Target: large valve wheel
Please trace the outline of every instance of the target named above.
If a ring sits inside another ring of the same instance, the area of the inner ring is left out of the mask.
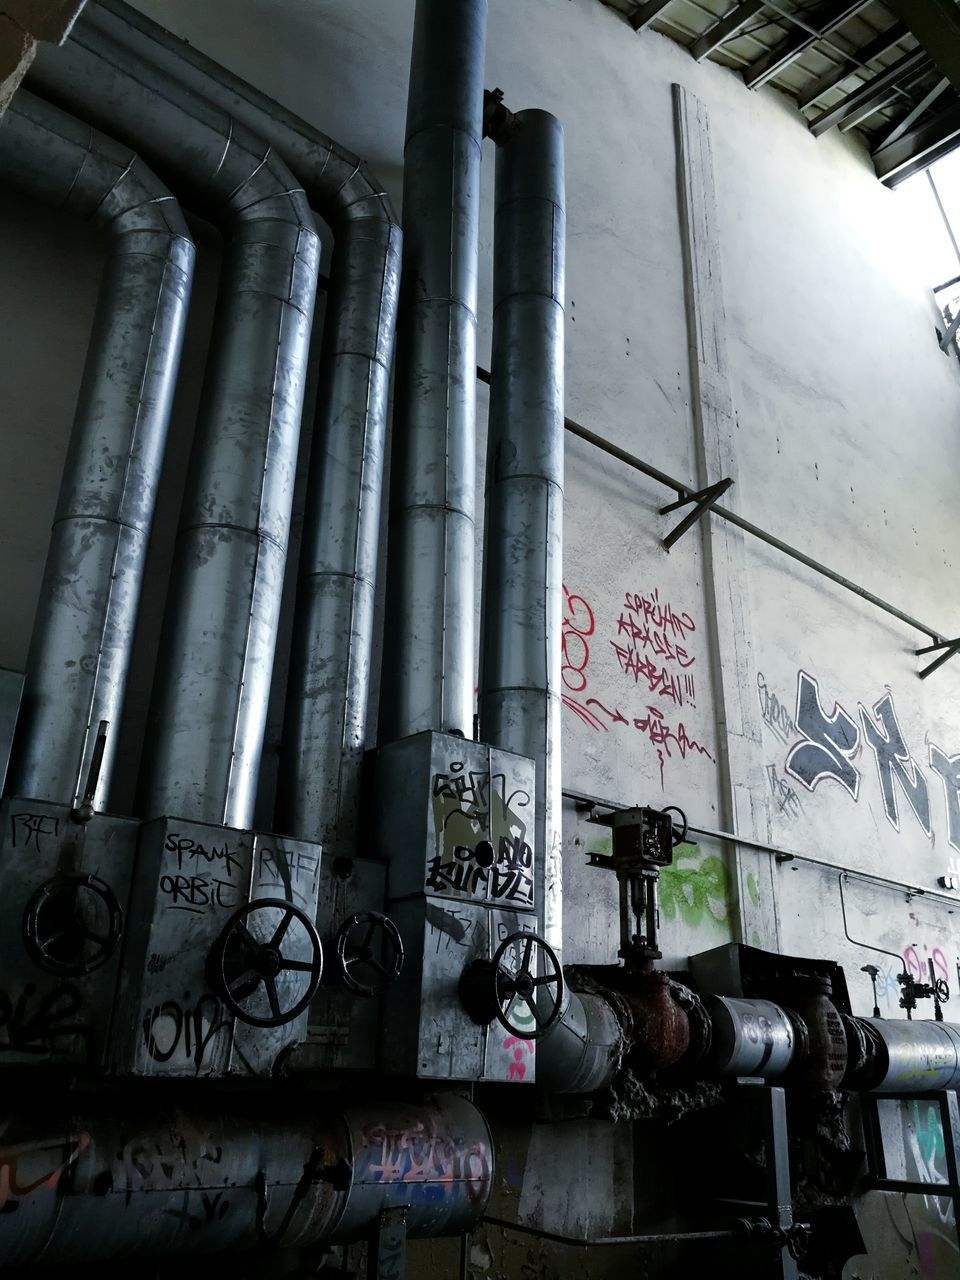
[[[564,992],[564,982],[561,965],[555,952],[543,939],[531,933],[517,932],[505,938],[495,952],[492,960],[495,988],[494,1015],[502,1026],[513,1035],[526,1040],[540,1039],[560,1015]],[[515,970],[505,960],[512,947],[520,948],[519,963]],[[529,1015],[525,1020],[511,1021],[512,1017],[518,1017],[518,1006],[526,1008]]]
[[[208,974],[211,985],[232,1014],[249,1025],[270,1028],[282,1026],[294,1020],[306,1009],[316,993],[322,976],[323,960],[322,945],[312,920],[304,911],[283,899],[257,899],[240,908],[231,915],[209,953]],[[306,936],[310,954],[309,959],[295,958],[282,950],[290,926],[295,920]],[[278,980],[291,973],[305,975],[307,985],[290,1007],[285,1008],[280,996],[288,993],[278,987]],[[261,986],[270,1009],[270,1016],[255,1012],[257,1002],[262,1007]],[[281,912],[279,922],[274,925],[270,913]]]
[[[336,937],[336,952],[340,977],[349,990],[365,999],[381,996],[400,973],[404,958],[402,939],[396,925],[388,916],[373,911],[354,915],[341,926]]]
[[[23,915],[23,939],[28,952],[35,963],[48,972],[65,977],[81,977],[104,965],[117,950],[123,931],[123,913],[117,898],[106,883],[92,874],[72,874],[54,877],[41,885],[28,902]]]

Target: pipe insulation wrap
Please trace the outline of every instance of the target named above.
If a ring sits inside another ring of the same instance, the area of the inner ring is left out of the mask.
[[[101,720],[109,724],[93,805],[102,808],[109,790],[139,602],[193,275],[194,248],[177,202],[134,153],[21,88],[0,124],[0,168],[6,180],[105,229],[108,251],[57,507],[26,668],[24,689],[8,784],[16,794],[75,805],[84,793]]]
[[[94,1263],[119,1258],[161,1259],[269,1246],[293,1248],[360,1238],[372,1230],[384,1208],[404,1207],[407,1231],[413,1236],[453,1235],[473,1229],[484,1212],[492,1188],[493,1146],[487,1123],[473,1105],[457,1095],[441,1095],[420,1105],[384,1103],[327,1111],[322,1101],[296,1105],[273,1101],[266,1117],[261,1104],[237,1101],[231,1113],[179,1109],[143,1115],[121,1101],[78,1116],[52,1106],[43,1114],[21,1114],[5,1123],[1,1158],[8,1177],[8,1200],[17,1210],[0,1214],[0,1253],[5,1265]]]
[[[449,731],[473,737],[475,566],[475,434],[477,269],[486,0],[418,0],[414,31],[404,157],[404,259],[401,280],[386,607],[392,655],[384,668],[380,705],[380,741],[384,744],[424,730]]]
[[[960,1025],[924,1020],[900,1020],[857,1018],[858,1022],[867,1029],[868,1037],[874,1046],[873,1067],[865,1087],[883,1092],[900,1093],[922,1092],[960,1088]]]
[[[565,238],[563,130],[558,120],[547,112],[532,110],[517,114],[517,124],[497,156],[493,337],[486,479],[486,503],[480,687],[480,733],[483,740],[536,760],[535,877],[544,938],[558,953],[562,945],[562,812],[560,752],[564,410],[564,305]]]
[[[568,990],[564,1007],[559,1018],[545,1034],[536,1046],[536,1084],[550,1092],[580,1094],[596,1092],[610,1084],[619,1068],[626,1045],[622,1024],[612,1006],[602,996]]]
[[[320,246],[306,194],[278,154],[265,142],[204,97],[167,80],[100,30],[82,23],[67,48],[38,61],[35,77],[47,92],[80,105],[86,114],[114,118],[126,136],[138,136],[161,170],[173,172],[201,209],[226,228],[227,241],[211,347],[190,468],[191,482],[182,510],[149,724],[140,799],[143,817],[165,814],[241,828],[252,826],[280,608]]]
[[[388,197],[359,159],[253,87],[116,0],[100,0],[81,20],[103,32],[163,74],[166,94],[180,85],[215,100],[277,151],[302,182],[312,204],[334,231],[335,239],[325,317],[315,437],[311,461],[279,779],[277,829],[298,837],[320,841],[328,853],[350,850],[359,824],[360,771],[365,746],[373,644],[373,618],[390,370],[396,322],[402,236]]]

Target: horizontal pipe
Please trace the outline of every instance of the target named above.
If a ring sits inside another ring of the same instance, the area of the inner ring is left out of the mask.
[[[711,512],[814,571],[938,642],[946,638],[941,632],[902,611],[840,574],[772,535],[726,508],[716,505],[710,508]],[[677,493],[681,497],[688,497],[697,492],[696,487],[681,482],[586,428],[573,419],[564,418],[565,429],[572,434]],[[488,371],[478,368],[478,380],[489,383],[490,375]]]
[[[106,234],[107,257],[74,419],[30,647],[9,783],[16,794],[76,806],[82,799],[101,809],[109,791],[149,540],[187,314],[195,252],[178,203],[135,153],[21,88],[0,125],[0,159],[4,180],[90,221]],[[108,727],[98,749],[101,721]],[[95,785],[87,796],[88,774]]]
[[[455,1094],[443,1094],[418,1106],[386,1100],[338,1109],[319,1099],[273,1099],[266,1115],[262,1102],[235,1099],[229,1108],[137,1110],[136,1099],[80,1103],[76,1112],[52,1104],[42,1113],[22,1112],[4,1121],[0,1158],[5,1178],[0,1216],[0,1254],[4,1266],[94,1263],[138,1258],[151,1261],[263,1247],[297,1248],[362,1239],[374,1229],[384,1209],[403,1209],[410,1236],[456,1235],[474,1228],[485,1210],[493,1182],[493,1143],[485,1120],[472,1104]]]
[[[551,1242],[573,1247],[590,1248],[597,1246],[619,1246],[667,1243],[709,1242],[723,1239],[746,1238],[746,1232],[732,1229],[725,1229],[683,1232],[670,1232],[585,1238],[572,1237],[533,1226],[486,1215],[482,1219],[482,1224],[496,1227],[500,1229],[528,1235]]]

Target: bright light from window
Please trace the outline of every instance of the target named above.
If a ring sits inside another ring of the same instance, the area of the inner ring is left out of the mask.
[[[906,206],[906,212],[916,236],[914,250],[947,324],[960,313],[960,248],[960,150],[952,152],[925,171],[904,182],[897,191]]]

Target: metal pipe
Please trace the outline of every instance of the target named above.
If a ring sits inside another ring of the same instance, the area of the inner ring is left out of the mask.
[[[216,100],[278,151],[303,184],[313,206],[332,228],[335,240],[325,317],[317,418],[311,460],[278,788],[277,830],[321,842],[329,855],[349,848],[358,827],[361,760],[364,752],[373,643],[373,617],[390,369],[396,319],[402,235],[388,198],[361,161],[298,117],[117,0],[102,0],[84,18],[164,73],[167,93],[178,83]]]
[[[710,508],[711,513],[755,537],[903,622],[938,642],[945,641],[946,637],[938,630],[916,619],[819,562],[722,506],[715,505]],[[571,418],[564,418],[565,430],[677,493],[679,497],[688,497],[696,492],[696,488],[679,481],[598,435]],[[481,368],[477,370],[480,381],[490,382],[490,374]]]
[[[482,1224],[535,1237],[544,1240],[572,1247],[589,1248],[597,1246],[618,1246],[671,1243],[704,1242],[736,1238],[745,1239],[748,1233],[746,1227],[739,1229],[725,1229],[679,1232],[665,1232],[619,1236],[580,1238],[549,1231],[542,1228],[510,1221],[489,1215],[483,1215]]]
[[[536,1084],[551,1093],[585,1094],[597,1092],[611,1083],[619,1068],[626,1048],[624,1029],[612,1005],[600,995],[572,991],[568,987],[561,1015],[536,1046]]]
[[[778,863],[797,860],[835,872],[840,870],[846,878],[854,877],[911,895],[933,898],[956,906],[959,900],[957,896],[887,878],[874,873],[856,870],[844,870],[836,863],[802,852],[740,836],[734,833],[688,824],[687,832],[774,854]],[[614,802],[583,793],[564,789],[562,795],[579,805],[620,810],[630,806],[620,802]]]
[[[559,120],[544,111],[520,111],[497,156],[493,336],[487,457],[479,711],[481,740],[534,759],[536,766],[535,882],[543,937],[557,952],[562,946],[560,719],[561,706],[560,643],[562,616],[562,559],[565,225],[563,132]]]
[[[327,1242],[357,1240],[370,1233],[384,1209],[403,1209],[409,1236],[455,1235],[475,1227],[487,1206],[493,1179],[493,1144],[484,1117],[467,1100],[448,1093],[418,1106],[391,1102],[325,1110],[314,1098],[286,1104],[275,1098],[265,1119],[261,1105],[236,1100],[230,1111],[165,1109],[146,1114],[122,1100],[90,1101],[78,1115],[61,1108],[21,1112],[4,1124],[0,1159],[7,1174],[6,1203],[16,1204],[17,1212],[0,1214],[0,1254],[6,1267],[149,1257],[153,1260],[262,1247],[303,1248]]]
[[[390,659],[384,666],[380,704],[380,742],[386,743],[423,730],[444,730],[472,737],[474,672],[475,451],[476,315],[480,163],[487,0],[418,0],[414,32],[404,158],[404,260],[401,282],[386,609],[390,630]]]
[[[165,814],[241,828],[252,825],[281,598],[320,245],[306,196],[286,165],[262,140],[200,96],[180,86],[173,92],[165,79],[97,29],[82,26],[64,50],[39,62],[37,77],[48,92],[79,102],[88,117],[107,116],[190,189],[202,209],[226,224],[228,235],[212,343],[177,543],[148,730],[139,806],[144,818]]]
[[[77,806],[94,760],[101,721],[108,725],[91,804],[100,808],[109,790],[147,550],[184,331],[194,263],[194,248],[177,202],[133,152],[21,89],[5,114],[0,129],[0,161],[5,179],[49,202],[82,215],[107,233],[107,258],[62,481],[26,669],[24,690],[8,784],[15,794]]]

